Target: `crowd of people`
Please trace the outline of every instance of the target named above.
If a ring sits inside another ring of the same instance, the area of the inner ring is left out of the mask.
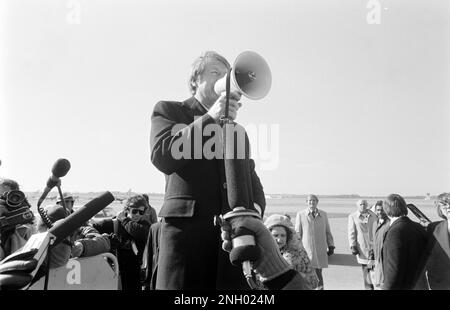
[[[238,112],[242,93],[235,89],[216,93],[216,82],[228,74],[232,68],[227,60],[216,52],[206,52],[194,61],[188,83],[192,96],[184,101],[161,101],[155,105],[151,118],[150,145],[152,164],[165,175],[166,184],[164,201],[159,213],[159,221],[146,195],[136,195],[128,199],[123,210],[113,218],[94,223],[86,223],[63,242],[52,249],[46,263],[50,268],[63,265],[72,257],[90,256],[109,251],[118,257],[122,290],[150,289],[165,290],[192,289],[249,289],[249,272],[230,263],[230,252],[234,261],[246,262],[252,254],[251,267],[258,289],[285,290],[325,289],[322,268],[328,268],[328,258],[334,254],[335,246],[327,213],[317,207],[320,199],[315,195],[308,195],[305,210],[298,212],[293,224],[289,216],[277,214],[265,216],[266,204],[263,187],[255,169],[255,164],[247,150],[238,162],[219,156],[207,156],[197,152],[211,147],[211,135],[221,142],[221,132],[212,130],[209,137],[195,134],[212,125],[233,124]],[[357,210],[348,216],[348,252],[354,255],[362,268],[364,287],[368,289],[450,289],[450,226],[449,222],[450,194],[444,193],[437,197],[436,206],[442,221],[425,226],[409,220],[406,202],[400,195],[393,194],[376,203],[373,211],[369,210],[367,200],[358,200]],[[49,220],[10,227],[1,231],[0,260],[22,247],[33,233],[47,230],[51,224],[63,220],[73,212],[73,196],[66,193],[61,201],[44,209]],[[0,263],[0,287],[8,287],[16,269],[22,271],[33,264],[9,261],[5,264]],[[19,185],[12,180],[2,179],[0,183],[0,219],[11,211],[8,207],[11,202],[3,195],[19,189]],[[245,202],[245,214],[228,221],[223,215],[233,213],[236,205],[231,205],[231,200],[235,203]],[[229,193],[237,193],[246,199],[240,200]],[[245,83],[250,83],[255,77],[250,74]],[[220,143],[215,149],[214,154],[220,153]],[[20,198],[15,191],[11,198]],[[244,188],[237,188],[237,184],[244,184]],[[26,199],[20,202],[27,205]]]
[[[407,202],[399,195],[391,194],[383,201],[377,201],[370,209],[366,200],[356,201],[357,210],[348,216],[348,250],[362,267],[363,281],[365,289],[386,290],[411,289],[450,289],[450,225],[448,221],[450,206],[450,193],[443,193],[436,198],[437,213],[442,220],[425,225],[412,221],[408,216]],[[162,219],[158,220],[155,209],[150,206],[147,195],[132,195],[125,203],[123,210],[113,217],[84,224],[51,251],[46,263],[52,269],[66,264],[70,258],[93,256],[106,252],[111,252],[118,257],[120,274],[120,290],[157,290],[158,266],[162,263],[160,254]],[[257,275],[257,288],[262,290],[282,288],[324,290],[322,268],[328,268],[328,258],[334,254],[334,242],[326,212],[317,208],[320,199],[315,195],[307,195],[306,209],[297,213],[294,224],[289,215],[275,214],[264,216],[262,220],[250,219],[249,227],[260,235],[261,247],[269,252],[278,251],[287,269],[282,273],[291,280],[275,280],[281,275],[273,275],[273,270],[282,270],[277,266],[274,254],[265,262],[266,266],[254,265]],[[25,224],[6,231],[1,231],[0,261],[23,246],[32,234],[48,230],[43,219],[37,217],[34,223]],[[56,204],[44,207],[46,214],[53,224],[73,213],[74,197],[69,193],[64,193],[64,206],[59,198]],[[0,179],[0,195],[19,189],[18,183],[8,179]],[[222,241],[224,246],[231,239],[231,234],[224,234],[226,228],[222,227]],[[7,214],[7,204],[0,199],[0,217]],[[43,276],[44,268],[38,272],[38,277]],[[165,277],[173,276],[170,272]]]

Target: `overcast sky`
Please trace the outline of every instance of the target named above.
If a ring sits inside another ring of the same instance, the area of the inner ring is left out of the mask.
[[[72,168],[63,181],[63,189],[75,191],[129,190],[144,192],[164,192],[164,177],[150,162],[149,142],[150,116],[154,106],[160,100],[186,100],[190,95],[187,85],[190,64],[205,50],[215,50],[232,62],[241,51],[254,50],[263,56],[271,67],[273,83],[269,95],[258,102],[243,98],[237,121],[243,125],[256,126],[259,141],[267,136],[270,127],[276,140],[264,146],[272,151],[268,160],[262,144],[254,142],[252,151],[257,163],[257,171],[267,193],[296,193],[384,195],[394,192],[407,195],[450,191],[450,77],[450,0],[391,0],[387,1],[337,0],[238,0],[166,0],[162,1],[88,0],[2,0],[1,4],[0,53],[0,131],[0,175],[16,179],[26,191],[42,189],[56,159],[63,157],[71,160]],[[374,4],[380,3],[380,14],[376,15]]]

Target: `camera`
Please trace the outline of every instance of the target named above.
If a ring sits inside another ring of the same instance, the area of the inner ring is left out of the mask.
[[[19,190],[13,190],[6,192],[0,196],[0,200],[5,208],[6,208],[7,212],[0,217],[0,232],[6,231],[11,229],[19,225],[28,223],[32,223],[34,219],[34,214],[30,211],[30,206],[23,192]]]

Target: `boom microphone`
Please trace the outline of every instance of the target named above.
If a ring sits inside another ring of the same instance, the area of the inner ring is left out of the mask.
[[[40,206],[50,191],[56,186],[60,185],[60,181],[61,182],[60,178],[63,177],[67,174],[71,167],[70,163],[67,159],[63,159],[61,158],[56,161],[52,168],[52,174],[47,181],[46,186],[41,196],[38,201],[38,207]]]
[[[114,196],[110,192],[106,192],[101,195],[95,198],[73,213],[69,216],[63,221],[57,222],[48,232],[54,236],[55,238],[53,245],[55,245],[68,236],[79,227],[115,200]]]

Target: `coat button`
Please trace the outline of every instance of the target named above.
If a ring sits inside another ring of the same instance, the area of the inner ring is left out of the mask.
[[[223,188],[226,189],[227,189],[227,184],[225,181],[223,184]]]

